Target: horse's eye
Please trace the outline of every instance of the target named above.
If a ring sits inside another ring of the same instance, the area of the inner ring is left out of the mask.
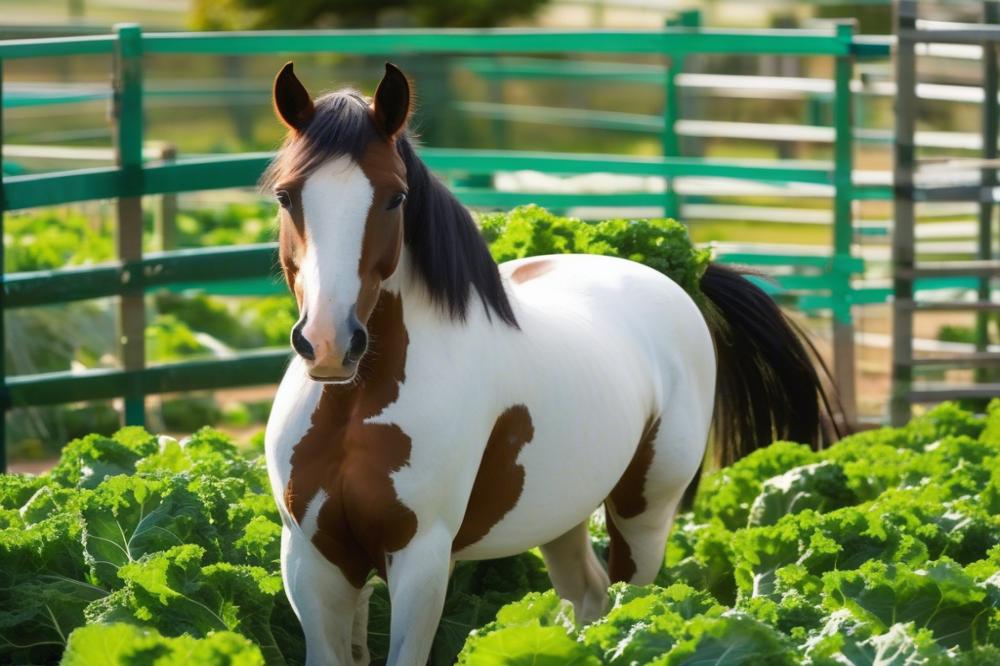
[[[289,194],[286,190],[278,190],[275,194],[276,199],[281,207],[286,209],[290,207],[291,201]]]
[[[393,210],[397,208],[405,201],[406,197],[406,193],[402,192],[399,192],[392,197],[387,207],[387,210]]]

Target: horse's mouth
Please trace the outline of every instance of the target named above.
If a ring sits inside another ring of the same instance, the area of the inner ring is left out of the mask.
[[[356,370],[347,375],[327,376],[319,376],[309,372],[309,377],[314,381],[325,384],[339,384],[352,382],[356,374]]]

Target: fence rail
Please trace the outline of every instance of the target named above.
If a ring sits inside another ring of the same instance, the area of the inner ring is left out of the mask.
[[[853,24],[840,24],[830,32],[805,30],[741,31],[703,29],[688,17],[677,25],[649,31],[454,30],[309,31],[248,33],[143,34],[136,25],[119,26],[115,35],[0,41],[0,94],[3,89],[3,63],[13,59],[110,54],[114,71],[113,116],[117,166],[6,176],[0,186],[0,212],[98,199],[119,200],[119,262],[110,265],[4,275],[2,310],[110,296],[122,297],[123,369],[5,377],[2,395],[5,408],[114,397],[126,397],[125,422],[142,423],[144,395],[162,392],[276,382],[287,359],[286,350],[262,350],[223,360],[144,366],[141,338],[145,323],[140,298],[147,289],[274,276],[274,246],[266,245],[142,255],[138,201],[145,195],[254,186],[272,155],[265,153],[196,157],[161,163],[143,163],[143,56],[151,55],[208,54],[232,56],[319,53],[391,56],[407,54],[544,54],[573,52],[653,55],[670,59],[660,78],[667,102],[662,123],[664,156],[642,157],[427,148],[421,154],[433,170],[467,175],[529,169],[567,175],[597,172],[666,178],[667,193],[591,194],[546,194],[497,191],[491,188],[457,187],[455,192],[467,205],[507,207],[529,201],[560,207],[584,205],[659,205],[672,215],[678,211],[673,182],[679,177],[724,178],[760,182],[831,187],[833,202],[833,237],[829,256],[731,254],[729,260],[810,269],[816,274],[782,276],[783,288],[809,290],[814,303],[832,310],[835,324],[835,372],[848,406],[853,407],[853,333],[850,304],[864,299],[852,293],[850,277],[862,269],[861,259],[852,255],[852,201],[871,195],[852,178],[854,60],[887,55],[889,43],[855,39]],[[827,162],[723,160],[683,157],[677,145],[677,78],[683,74],[684,56],[710,53],[831,57],[835,66],[832,87],[834,160]]]

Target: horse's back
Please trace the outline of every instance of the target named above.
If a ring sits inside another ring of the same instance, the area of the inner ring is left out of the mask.
[[[608,256],[564,254],[528,258],[501,264],[501,273],[506,276],[522,327],[530,338],[557,338],[557,345],[585,360],[590,354],[603,357],[602,365],[614,366],[618,380],[638,389],[648,409],[654,410],[671,401],[678,392],[697,392],[701,395],[714,395],[715,353],[710,331],[699,307],[684,289],[664,274],[640,263]],[[706,413],[692,416],[706,419],[711,413],[710,399]]]
[[[686,370],[714,377],[714,352],[708,327],[700,310],[688,293],[669,277],[642,264],[614,257],[569,254],[526,258],[502,264],[499,269],[507,278],[515,303],[520,306],[519,317],[543,325],[569,319],[570,325],[587,323],[593,333],[618,346],[618,351],[627,350],[640,356],[652,374],[676,377],[676,372]],[[608,354],[616,355],[616,347],[608,347]]]

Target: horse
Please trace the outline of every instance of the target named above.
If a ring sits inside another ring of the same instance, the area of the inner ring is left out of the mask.
[[[699,283],[707,303],[701,308],[677,283],[643,264],[604,256],[568,255],[533,257],[496,265],[471,215],[419,158],[407,129],[412,94],[406,75],[389,63],[371,101],[349,88],[312,99],[288,62],[275,77],[272,104],[288,135],[263,178],[278,200],[279,265],[301,313],[290,334],[294,354],[279,386],[266,430],[265,449],[270,482],[282,518],[281,567],[285,590],[304,632],[308,665],[367,663],[367,609],[372,571],[387,581],[391,604],[389,665],[419,665],[427,662],[454,561],[507,557],[538,546],[557,594],[570,602],[580,623],[600,617],[611,582],[651,583],[660,568],[676,508],[702,467],[711,428],[718,458],[725,464],[779,437],[816,444],[829,437],[822,416],[829,407],[804,338],[764,291],[737,271],[711,263]],[[610,545],[605,569],[588,537],[588,520],[603,504]]]

